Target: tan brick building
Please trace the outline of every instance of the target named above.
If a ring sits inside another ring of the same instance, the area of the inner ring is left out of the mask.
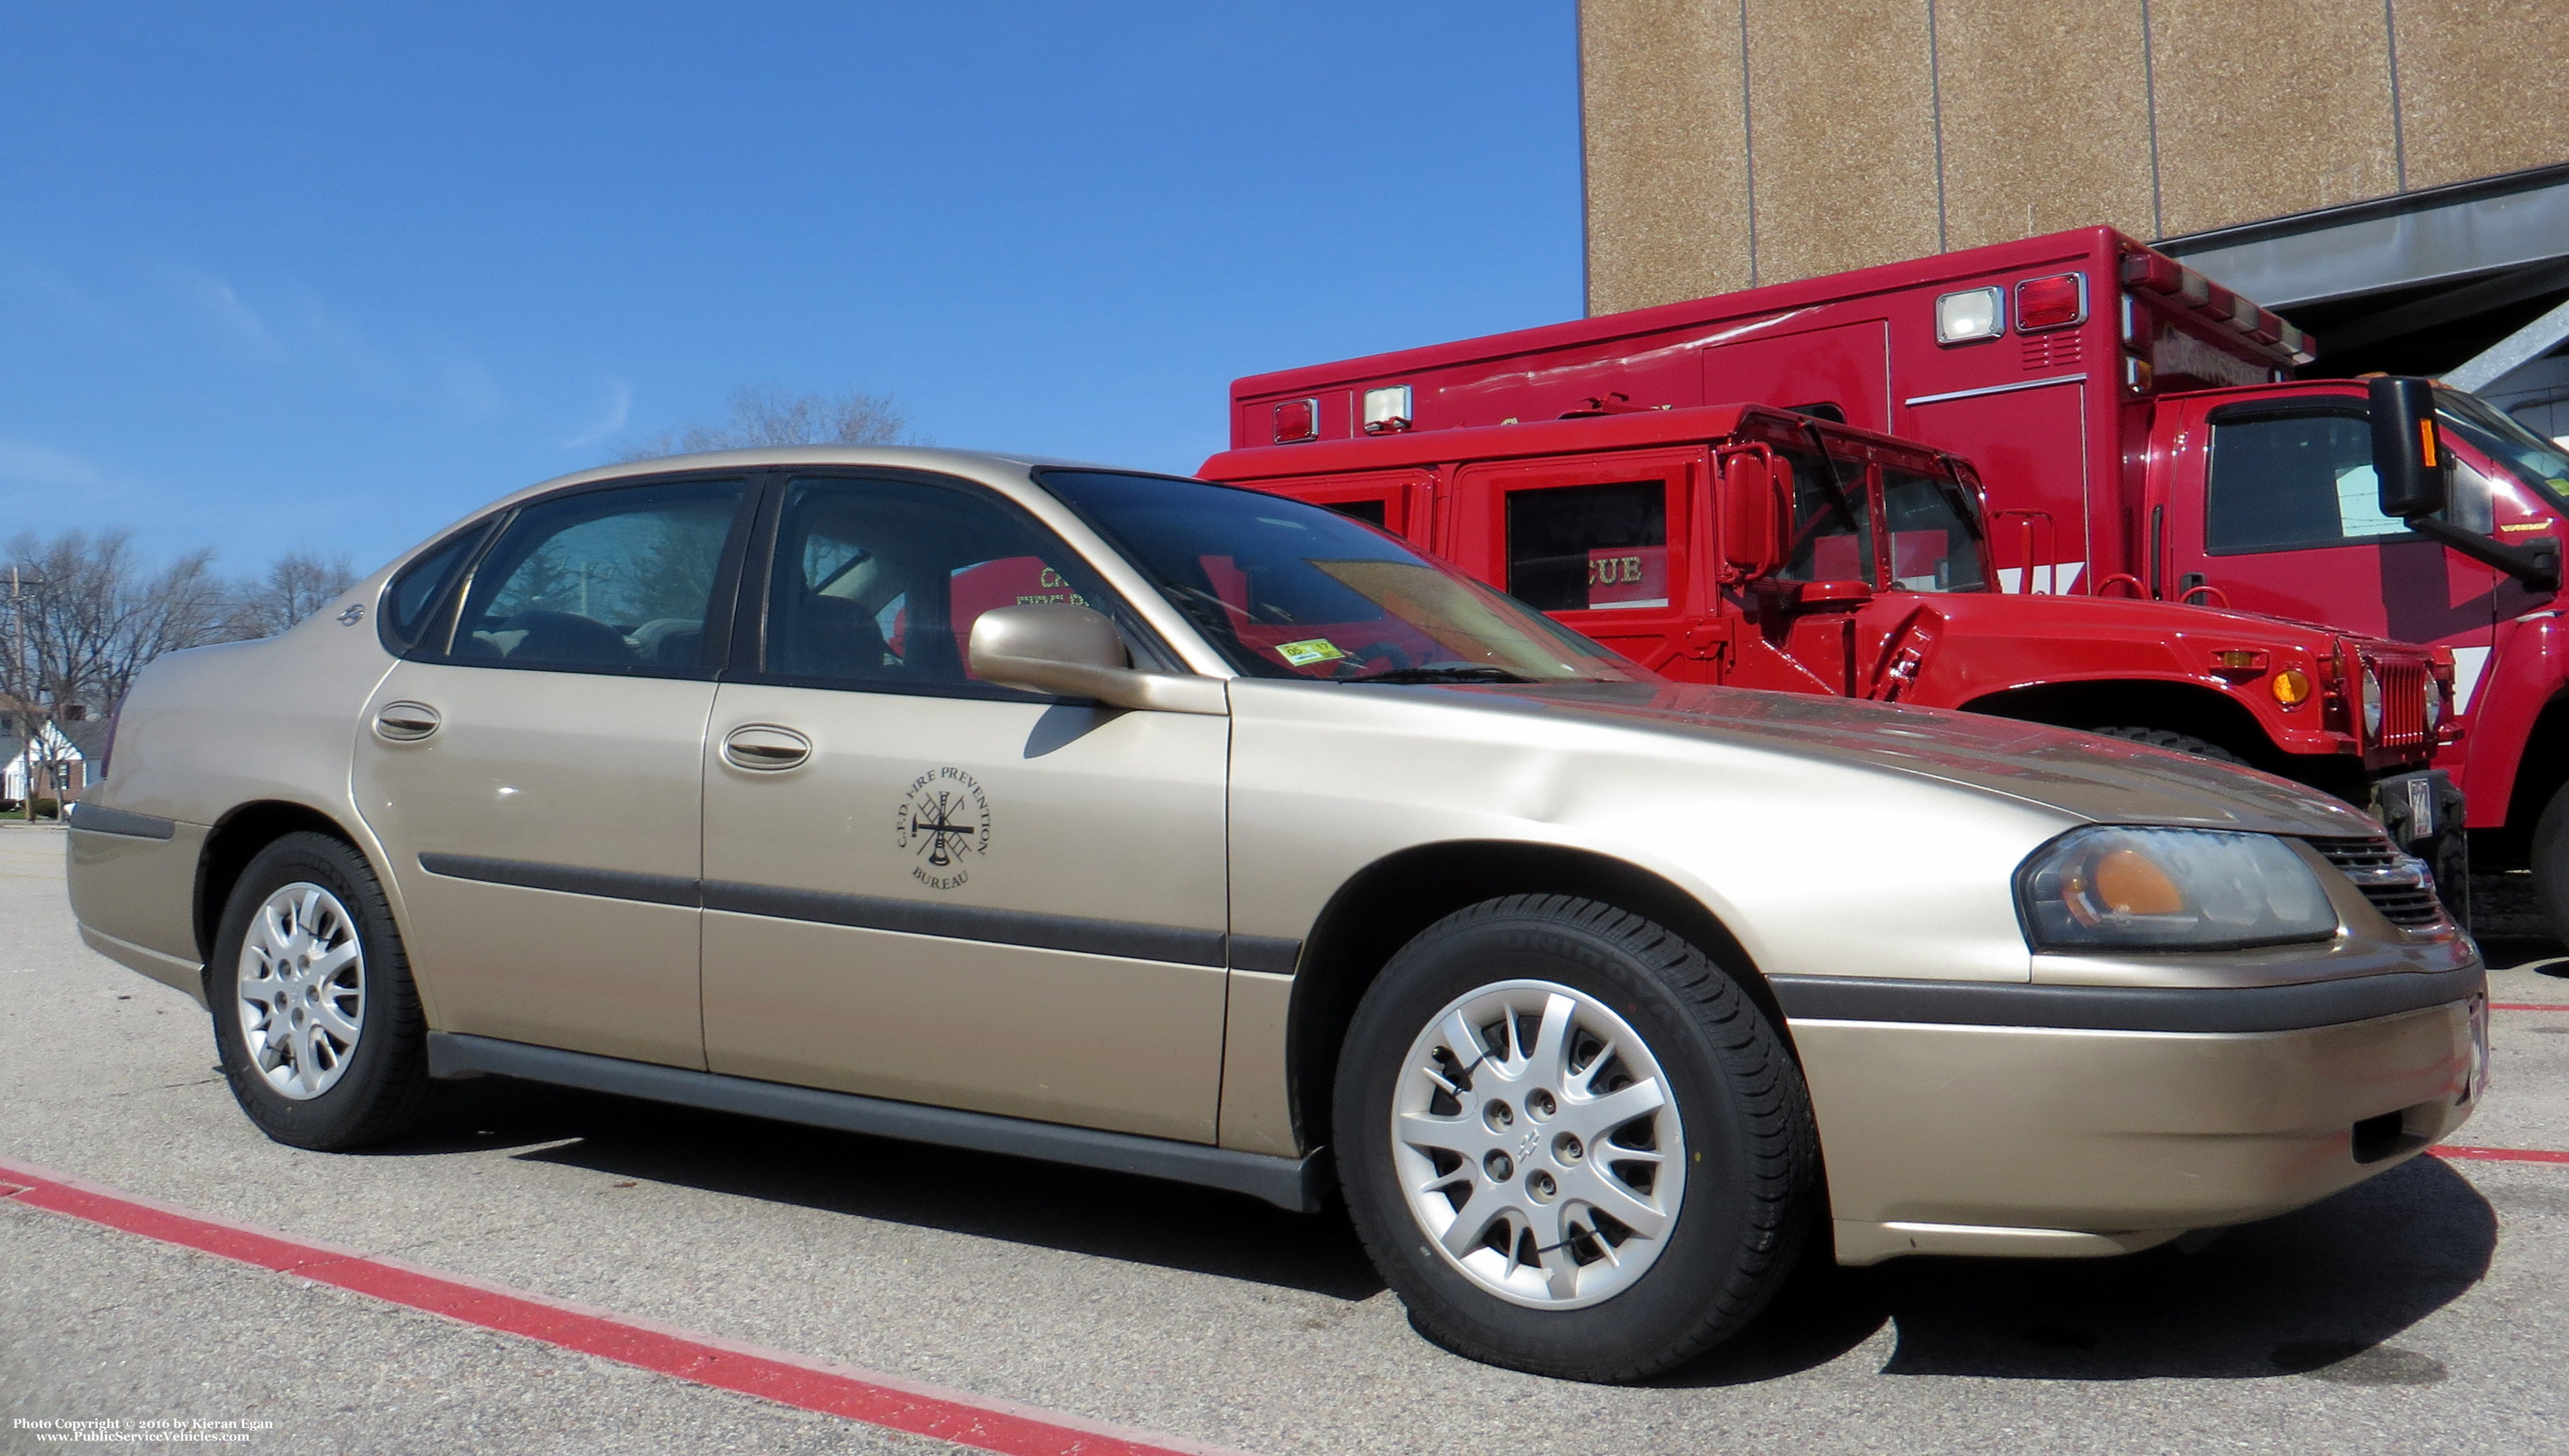
[[[2569,0],[1582,0],[1581,35],[1590,311],[1608,312],[2103,221],[2154,242],[2321,334],[2324,373],[2380,367],[2441,373],[2479,357],[2569,300]],[[2550,434],[2569,433],[2569,363],[2543,348],[2489,389]]]

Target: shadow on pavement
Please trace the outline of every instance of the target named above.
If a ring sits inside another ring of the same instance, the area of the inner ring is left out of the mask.
[[[492,1077],[453,1084],[429,1128],[378,1156],[429,1156],[471,1149],[523,1146],[515,1157],[770,1202],[1298,1289],[1352,1302],[1384,1288],[1342,1215],[1296,1216],[1248,1197],[1125,1175],[802,1127]]]
[[[2475,1189],[2438,1160],[2420,1158],[2301,1212],[2232,1231],[2192,1256],[2166,1249],[2100,1262],[1914,1259],[1853,1271],[1810,1260],[1770,1309],[1734,1340],[1652,1384],[1675,1387],[1727,1386],[1775,1379],[1837,1360],[1891,1326],[1897,1339],[1884,1373],[2057,1379],[2256,1378],[2299,1373],[2349,1383],[2417,1384],[2445,1378],[2434,1359],[2385,1343],[2479,1281],[2495,1250],[2496,1215]],[[518,1157],[627,1178],[1360,1300],[1384,1289],[1343,1215],[1296,1216],[1241,1196],[1123,1175],[787,1125],[493,1077],[453,1085],[429,1128],[375,1156],[424,1156],[519,1146]]]
[[[2301,1374],[2350,1384],[2424,1384],[2446,1377],[2440,1362],[2386,1342],[2473,1286],[2487,1270],[2496,1242],[2496,1215],[2470,1184],[2437,1160],[2421,1158],[2301,1212],[2234,1230],[2191,1257],[2168,1249],[2106,1261],[1908,1260],[1859,1271],[1808,1269],[1772,1311],[1728,1345],[1658,1383],[1680,1386],[1739,1384],[1807,1369],[1844,1355],[1890,1323],[1897,1341],[1884,1373],[2053,1379],[2254,1378]]]

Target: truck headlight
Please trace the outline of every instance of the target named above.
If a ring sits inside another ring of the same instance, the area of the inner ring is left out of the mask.
[[[2384,719],[2384,688],[2378,672],[2369,664],[2363,668],[2360,685],[2360,703],[2366,743],[2378,741]]]
[[[2028,940],[2035,950],[2166,949],[2206,950],[2330,938],[2340,923],[2316,873],[2283,840],[2267,835],[2217,831],[2099,826],[2069,832],[2034,853],[2018,873],[2018,896]]]

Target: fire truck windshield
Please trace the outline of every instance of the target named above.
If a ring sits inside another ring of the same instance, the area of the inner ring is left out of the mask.
[[[1891,584],[1897,588],[1924,591],[1975,591],[1987,589],[1981,546],[1974,529],[1975,514],[1960,484],[1949,477],[1913,473],[1885,466],[1881,472],[1884,532],[1891,557]]]
[[[1263,493],[1172,478],[1092,471],[1044,470],[1040,482],[1100,533],[1245,675],[1348,682],[1655,680],[1652,674],[1512,598],[1413,551],[1398,539],[1340,514]]]
[[[2436,391],[2437,413],[2443,424],[2500,467],[2508,470],[2556,511],[2569,515],[2569,452],[2534,433],[2507,414],[2470,393],[2454,390]]]

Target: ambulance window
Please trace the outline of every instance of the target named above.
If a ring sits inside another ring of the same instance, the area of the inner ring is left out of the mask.
[[[1669,604],[1666,535],[1666,484],[1655,481],[1519,490],[1507,494],[1508,592],[1545,611],[1663,608]]]
[[[2213,426],[2206,504],[2206,549],[2213,554],[2311,548],[2408,538],[2404,525],[2380,513],[2369,420],[2362,415],[2330,413],[2219,420]]]

